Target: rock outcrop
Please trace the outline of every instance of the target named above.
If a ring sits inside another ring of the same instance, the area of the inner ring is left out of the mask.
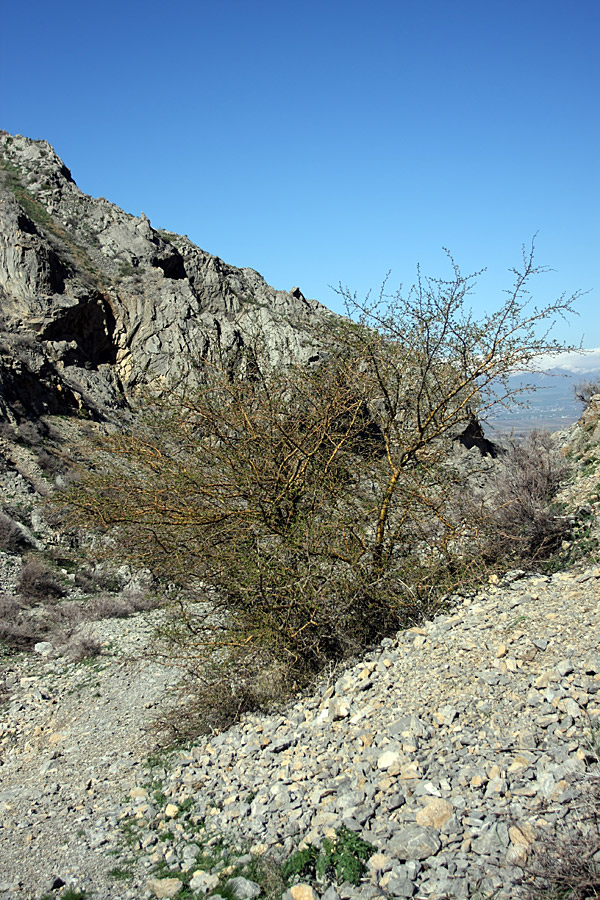
[[[154,229],[143,212],[139,217],[128,214],[104,198],[93,199],[78,188],[67,168],[48,143],[0,132],[0,411],[11,418],[84,409],[92,413],[124,405],[134,389],[157,380],[194,377],[199,361],[220,358],[234,365],[247,347],[257,342],[271,363],[318,358],[320,342],[315,332],[331,314],[317,301],[306,299],[297,287],[288,292],[272,289],[254,269],[233,267],[195,246],[187,237]]]

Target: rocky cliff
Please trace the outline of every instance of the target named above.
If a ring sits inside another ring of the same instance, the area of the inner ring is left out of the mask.
[[[0,411],[9,418],[84,409],[93,414],[124,405],[135,388],[158,379],[192,377],[199,360],[220,357],[234,363],[247,344],[258,340],[273,363],[319,355],[314,329],[330,315],[318,302],[305,299],[299,289],[276,291],[255,270],[235,268],[195,246],[187,237],[154,229],[143,212],[139,217],[128,214],[104,198],[92,198],[79,190],[70,172],[48,143],[0,132]]]

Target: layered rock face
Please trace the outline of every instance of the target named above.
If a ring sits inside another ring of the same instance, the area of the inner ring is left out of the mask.
[[[136,387],[154,382],[195,377],[199,361],[220,358],[233,366],[247,346],[258,343],[272,365],[319,356],[320,340],[315,333],[331,314],[315,300],[306,300],[297,288],[289,292],[273,290],[255,270],[235,268],[195,246],[187,237],[154,229],[145,215],[133,217],[105,199],[89,197],[77,187],[69,171],[48,143],[0,132],[0,409],[9,418],[85,408],[94,413],[124,405]]]

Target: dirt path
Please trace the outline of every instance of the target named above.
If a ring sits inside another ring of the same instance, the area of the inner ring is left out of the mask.
[[[8,691],[0,718],[0,897],[34,900],[49,892],[58,879],[80,890],[88,890],[96,898],[125,898],[133,895],[107,875],[114,865],[108,852],[117,840],[117,807],[139,776],[144,761],[156,745],[156,735],[150,728],[166,688],[177,680],[177,672],[139,658],[151,629],[148,615],[126,620],[107,620],[97,625],[102,639],[114,648],[118,636],[119,648],[85,663],[67,664],[63,658],[45,659],[34,653],[3,661],[1,669]]]

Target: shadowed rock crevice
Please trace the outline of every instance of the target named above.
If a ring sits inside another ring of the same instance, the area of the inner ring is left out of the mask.
[[[151,264],[156,268],[161,268],[166,278],[178,280],[187,278],[183,259],[177,252],[167,257],[156,258]]]
[[[61,357],[65,365],[77,365],[96,368],[100,364],[114,364],[116,360],[116,347],[114,342],[115,320],[111,307],[103,296],[97,295],[82,299],[74,306],[67,309],[40,331],[40,340],[58,343],[64,342],[69,345]]]

